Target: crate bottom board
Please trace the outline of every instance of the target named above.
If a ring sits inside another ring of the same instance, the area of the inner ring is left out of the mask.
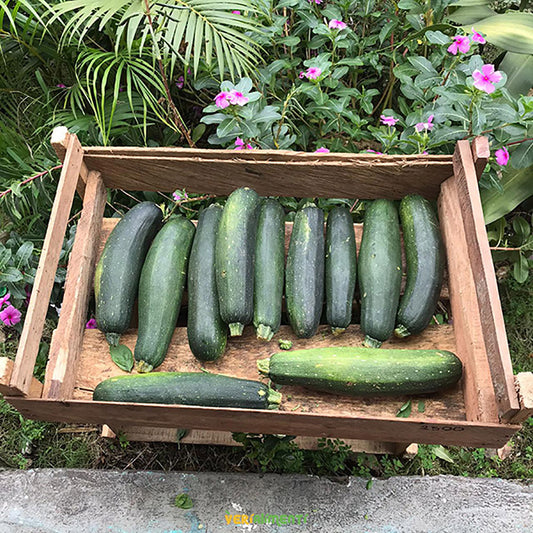
[[[310,339],[298,339],[289,326],[282,326],[272,341],[268,343],[256,339],[253,327],[247,327],[242,337],[229,338],[226,351],[219,361],[212,363],[202,363],[195,359],[189,348],[185,327],[176,329],[165,360],[158,371],[184,371],[199,372],[203,368],[213,372],[249,379],[261,379],[256,366],[256,361],[279,351],[278,339],[287,339],[293,343],[293,349],[333,346],[360,346],[364,338],[358,325],[352,325],[342,336],[333,336],[327,326],[320,326],[317,334]],[[395,417],[399,409],[407,400],[412,399],[412,412],[410,418],[423,421],[435,418],[458,420],[466,420],[462,387],[460,382],[452,389],[436,394],[413,397],[355,398],[318,392],[294,386],[283,386],[281,390],[283,398],[280,410],[295,413],[312,413],[324,415],[387,417]],[[78,369],[73,399],[90,400],[94,389],[98,383],[111,377],[126,374],[111,361],[108,347],[103,334],[97,330],[85,330],[81,357]],[[422,334],[404,339],[393,339],[383,344],[384,348],[418,348],[455,350],[453,327],[449,325],[428,327]],[[136,330],[122,335],[121,341],[133,350],[136,340]],[[424,402],[423,413],[418,410],[418,401]]]

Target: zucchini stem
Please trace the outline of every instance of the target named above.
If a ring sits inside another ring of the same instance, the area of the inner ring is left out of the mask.
[[[400,324],[399,324],[394,331],[395,336],[400,337],[398,338],[403,338],[408,336],[412,334],[410,332],[404,325]]]
[[[263,324],[259,324],[256,329],[256,334],[258,339],[266,341],[270,341],[273,337],[274,333],[271,328],[271,327]]]
[[[238,323],[233,323],[229,324],[230,336],[241,336],[243,332],[244,328],[243,324],[236,322]]]
[[[109,345],[115,347],[119,345],[120,338],[120,334],[119,333],[111,332],[107,332],[105,335],[107,341]]]
[[[268,358],[266,359],[262,359],[257,361],[257,367],[259,372],[265,375],[269,375],[269,371],[270,359]]]
[[[364,345],[370,348],[380,348],[382,344],[382,342],[367,335],[364,341]]]
[[[142,360],[137,363],[136,368],[137,372],[142,373],[148,373],[152,371],[153,369],[153,365],[149,364]]]
[[[332,333],[334,336],[338,336],[342,334],[347,329],[345,328],[336,327],[332,326],[331,331],[332,329]]]
[[[279,392],[269,387],[267,395],[268,407],[269,410],[278,409],[281,403],[282,398],[282,394]]]

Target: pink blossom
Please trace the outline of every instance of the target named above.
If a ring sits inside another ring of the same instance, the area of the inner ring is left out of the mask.
[[[330,150],[324,147],[321,147],[316,150],[315,149],[315,153],[329,153],[330,151]]]
[[[4,296],[0,298],[0,308],[5,304],[9,304],[10,294],[9,292],[4,295]]]
[[[230,93],[226,91],[221,91],[216,95],[215,100],[215,105],[220,108],[223,109],[229,106],[230,104],[229,100],[228,100],[230,96]]]
[[[390,126],[395,126],[395,124],[400,120],[393,117],[394,116],[389,116],[381,115],[380,118],[383,125]]]
[[[320,68],[316,67],[310,67],[304,72],[306,73],[303,73],[306,78],[311,79],[316,79],[322,74],[322,70]]]
[[[253,146],[249,143],[248,142],[245,146],[245,142],[240,137],[237,137],[236,141],[235,139],[235,146],[234,150],[244,150],[242,149],[252,150],[253,148]]]
[[[331,29],[335,29],[342,30],[346,28],[347,26],[345,23],[340,20],[334,19],[333,19],[329,22],[328,27]]]
[[[506,147],[503,147],[495,152],[496,160],[497,163],[501,166],[506,166],[509,160],[509,153]]]
[[[234,105],[244,106],[249,100],[249,98],[244,96],[243,93],[235,90],[231,90],[229,94],[229,102]]]
[[[176,82],[176,86],[180,89],[182,89],[184,85],[184,76],[182,75],[180,75],[177,80]]]
[[[366,152],[369,153],[373,153],[377,155],[385,155],[381,152],[379,152],[371,149],[367,149]]]
[[[97,325],[96,320],[95,318],[92,318],[88,321],[87,322],[85,328],[88,329],[96,329]]]
[[[432,122],[434,117],[434,115],[430,115],[428,118],[427,122],[416,123],[415,127],[416,131],[420,133],[421,132],[425,130],[430,131],[435,126]]]
[[[301,71],[299,74],[299,78],[302,79],[305,77],[305,72]]]
[[[238,10],[234,10],[233,12],[232,10],[232,14],[239,15],[242,13]]]
[[[0,320],[7,326],[12,326],[20,322],[21,316],[21,312],[17,309],[10,305],[0,312]]]
[[[472,28],[472,32],[473,32],[472,36],[472,40],[473,42],[477,42],[481,44],[485,44],[486,42],[486,40],[481,33],[475,31],[473,27]]]
[[[318,5],[320,5],[321,4],[323,0],[309,0],[310,3],[314,3]]]
[[[56,85],[56,87],[64,89],[64,88],[68,88],[67,87],[65,84],[61,83],[60,83]]]
[[[474,81],[474,87],[489,94],[493,93],[496,90],[493,84],[501,81],[502,77],[500,72],[494,70],[494,65],[490,64],[486,64],[482,66],[482,71],[476,70],[472,74]]]
[[[448,47],[447,51],[453,55],[457,55],[458,52],[467,53],[470,49],[470,42],[469,37],[465,36],[458,35],[453,37],[454,42]]]

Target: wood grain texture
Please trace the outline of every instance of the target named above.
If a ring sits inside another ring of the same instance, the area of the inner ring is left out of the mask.
[[[75,136],[71,136],[59,181],[42,250],[23,329],[19,344],[10,386],[18,390],[21,395],[28,394],[31,384],[34,367],[38,351],[60,254],[83,158],[83,152]]]
[[[512,418],[511,423],[522,423],[532,416],[533,416],[533,372],[522,372],[515,375],[515,384],[518,395],[520,406],[520,411]]]
[[[13,369],[14,363],[12,360],[6,357],[0,357],[0,394],[7,396],[16,395],[18,391],[10,386],[11,377]],[[43,385],[36,378],[32,378],[30,387],[29,396],[33,398],[40,398],[42,393]]]
[[[487,237],[477,179],[471,150],[468,141],[458,141],[454,155],[454,182],[457,192],[468,246],[467,250],[470,260],[481,318],[481,325],[500,416],[504,420],[510,420],[520,409],[515,389],[512,365],[492,258]]]
[[[79,221],[68,267],[61,315],[51,343],[44,390],[44,397],[60,399],[70,398],[73,390],[79,355],[81,350],[83,333],[85,326],[89,301],[92,291],[96,255],[101,224],[106,201],[106,189],[99,173],[91,171],[88,177],[81,217]]]
[[[481,327],[481,320],[473,276],[468,253],[468,243],[466,239],[457,192],[451,179],[442,184],[438,205],[441,228],[447,254],[447,266],[449,274],[449,290],[457,352],[464,365],[463,379],[466,414],[468,420],[498,422],[498,413],[491,375]]]
[[[285,434],[348,439],[362,439],[382,442],[393,438],[400,442],[409,442],[480,447],[501,447],[520,429],[519,425],[497,424],[435,418],[425,419],[388,417],[376,418],[370,414],[349,416],[339,411],[332,415],[278,411],[189,406],[100,402],[88,400],[71,400],[25,399],[18,397],[8,397],[8,401],[25,417],[40,420],[72,423],[122,425],[152,426],[175,428],[175,427],[210,430],[214,427],[221,431],[275,434]]]
[[[283,151],[253,151],[238,153],[228,150],[195,150],[179,148],[125,148],[89,147],[85,149],[87,166],[101,172],[107,187],[135,190],[171,192],[177,189],[185,189],[189,192],[228,195],[237,187],[246,186],[254,188],[260,195],[278,196],[319,197],[378,198],[399,199],[407,194],[417,193],[433,200],[437,197],[441,183],[453,173],[450,156],[389,156],[385,155],[337,153],[323,154]]]
[[[479,136],[473,139],[471,147],[474,164],[476,171],[477,179],[479,180],[485,168],[487,163],[490,156],[490,147],[489,142],[487,137]]]

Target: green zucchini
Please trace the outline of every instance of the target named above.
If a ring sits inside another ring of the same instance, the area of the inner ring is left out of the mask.
[[[140,278],[138,303],[139,323],[137,340],[134,353],[138,372],[149,372],[161,365],[165,357],[176,326],[186,279],[188,258],[195,230],[193,223],[182,216],[177,216],[166,223],[156,236],[147,254]]]
[[[365,336],[365,344],[370,347],[378,348],[382,342],[388,339],[394,331],[396,315],[398,307],[402,274],[401,261],[401,242],[397,208],[392,201],[379,199],[371,202],[367,207],[364,220],[363,232],[358,261],[358,271],[361,302],[361,328]]]
[[[351,322],[353,301],[356,279],[356,252],[355,235],[351,213],[346,207],[335,207],[328,213],[326,228],[325,284],[327,323],[331,326],[333,335],[337,335],[343,332]]]
[[[443,278],[444,260],[444,253],[437,216],[430,202],[418,195],[409,195],[402,199],[400,206],[400,218],[402,226],[407,269],[405,292],[401,298],[397,316],[397,326],[394,333],[399,337],[403,337],[423,331],[431,321],[439,298]]]
[[[313,205],[304,207],[296,213],[288,252],[286,270],[286,304],[290,324],[297,337],[308,338],[315,334],[320,321],[323,303],[324,283],[324,215],[322,210]]]
[[[357,396],[394,395],[404,395],[433,393],[452,386],[462,377],[462,363],[452,352],[441,350],[408,350],[353,347],[330,347],[280,352],[273,355],[269,359],[259,360],[257,364],[260,372],[269,376],[274,383],[282,385],[299,385],[321,391]]]
[[[251,323],[253,319],[254,259],[258,216],[260,200],[256,192],[248,188],[241,188],[234,191],[228,198],[223,211],[216,242],[215,256],[216,278],[220,312],[223,321],[229,325],[230,336],[241,336],[245,325]]]
[[[189,346],[194,356],[201,361],[215,361],[222,355],[226,347],[227,335],[227,326],[222,320],[220,316],[218,299],[215,278],[215,244],[223,208],[215,203],[201,211],[199,215],[197,228],[191,251],[188,272],[188,310],[187,333]]]
[[[281,322],[285,252],[284,248],[285,238],[284,210],[276,199],[265,199],[261,206],[259,217],[256,244],[254,283],[254,324],[258,339],[269,341],[278,330]]]
[[[273,409],[280,405],[282,395],[262,383],[256,381],[202,372],[154,372],[146,374],[124,375],[110,378],[98,384],[93,393],[93,400],[101,401],[141,403],[176,404],[218,407],[261,409]]]
[[[117,224],[108,238],[95,271],[94,286],[96,305],[96,320],[98,328],[106,334],[106,338],[110,345],[118,346],[120,336],[129,327],[134,303],[137,293],[142,266],[151,243],[162,224],[162,211],[157,205],[151,202],[142,202],[131,208]]]

